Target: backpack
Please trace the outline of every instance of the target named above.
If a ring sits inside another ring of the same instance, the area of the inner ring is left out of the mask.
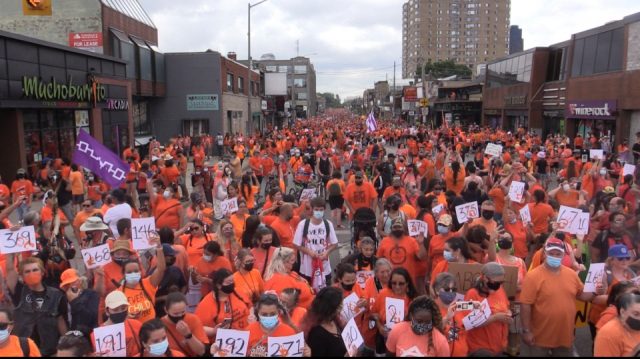
[[[27,338],[21,337],[19,337],[19,344],[23,354],[23,357],[29,357],[30,355],[30,346]]]
[[[328,191],[329,192],[329,196],[332,196],[337,197],[342,195],[342,191],[340,186],[338,182],[337,181],[333,181],[329,186]]]
[[[303,246],[305,241],[306,243],[310,223],[310,219],[307,219],[304,224],[302,237],[303,239]],[[329,223],[326,219],[322,219],[325,226],[327,243],[330,235],[330,228]]]

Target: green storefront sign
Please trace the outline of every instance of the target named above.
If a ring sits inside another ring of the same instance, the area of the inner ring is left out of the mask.
[[[23,76],[23,93],[25,97],[46,101],[57,101],[98,102],[103,102],[106,97],[106,88],[97,82],[84,84],[74,84],[71,75],[66,83],[58,83],[54,77],[51,82],[42,82],[39,77],[35,76],[31,77]]]

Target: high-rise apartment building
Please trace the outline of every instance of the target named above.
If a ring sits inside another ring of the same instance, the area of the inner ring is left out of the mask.
[[[516,25],[512,25],[510,28],[509,52],[511,54],[522,52],[524,50],[524,46],[522,34],[522,29]]]
[[[426,63],[429,59],[433,62],[451,59],[460,64],[465,64],[475,71],[477,64],[484,63],[508,54],[510,16],[510,0],[408,0],[403,5],[403,65],[402,72],[403,78],[415,78],[417,65]]]

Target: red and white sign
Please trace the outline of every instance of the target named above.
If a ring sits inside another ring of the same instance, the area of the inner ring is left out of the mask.
[[[100,32],[94,32],[90,33],[69,33],[69,46],[75,48],[97,48],[103,46],[103,34]]]

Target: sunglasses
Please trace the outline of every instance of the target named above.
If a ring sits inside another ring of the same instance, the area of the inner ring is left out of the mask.
[[[13,322],[8,322],[10,323],[0,323],[0,330],[5,330],[9,327],[8,326],[13,324]]]
[[[447,292],[457,292],[457,288],[442,288],[442,291]]]
[[[85,208],[89,208],[93,206],[90,204],[83,204],[82,207]]]

